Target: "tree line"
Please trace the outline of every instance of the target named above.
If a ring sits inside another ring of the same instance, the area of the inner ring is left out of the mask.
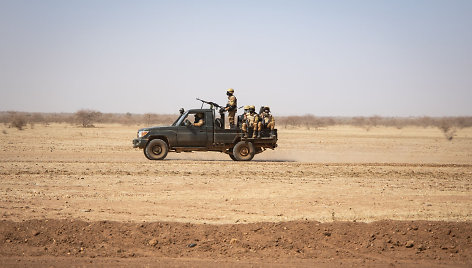
[[[374,127],[382,126],[387,127],[394,127],[399,129],[410,126],[425,127],[435,127],[444,132],[446,138],[451,139],[457,130],[463,128],[472,127],[472,116],[450,117],[430,117],[426,116],[418,117],[383,117],[379,116],[357,117],[331,117],[315,116],[310,114],[299,116],[276,116],[276,125],[278,129],[296,128],[315,129],[338,125],[349,125],[363,128],[367,131]],[[98,123],[113,123],[127,125],[141,125],[145,126],[158,125],[168,125],[175,121],[178,115],[174,114],[161,114],[147,113],[143,114],[121,113],[104,113],[94,110],[82,109],[74,113],[33,113],[10,111],[0,112],[0,122],[9,127],[13,127],[22,130],[28,125],[33,129],[35,124],[40,124],[47,125],[53,123],[66,123],[79,125],[86,128],[93,127]]]

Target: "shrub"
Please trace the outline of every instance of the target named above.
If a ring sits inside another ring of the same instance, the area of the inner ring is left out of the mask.
[[[10,122],[11,127],[14,127],[18,129],[19,130],[23,130],[27,123],[26,117],[22,114],[13,113],[12,115],[11,124]]]
[[[453,126],[453,122],[451,120],[444,118],[439,122],[438,127],[441,131],[442,130],[447,140],[452,140],[455,135],[456,131],[456,127]]]
[[[98,121],[102,114],[98,111],[90,110],[81,109],[83,110],[80,110],[75,113],[75,117],[84,128],[90,127],[94,127],[93,123],[97,121]]]

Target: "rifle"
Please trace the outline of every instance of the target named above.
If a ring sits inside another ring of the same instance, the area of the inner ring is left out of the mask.
[[[215,107],[218,108],[224,108],[224,107],[217,104],[213,102],[210,102],[202,100],[203,99],[195,98],[198,100],[202,102],[203,103],[208,104],[212,107],[211,108]]]

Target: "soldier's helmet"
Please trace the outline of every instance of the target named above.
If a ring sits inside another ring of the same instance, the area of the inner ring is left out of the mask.
[[[270,112],[270,107],[266,106],[265,106],[263,110],[265,112]]]
[[[244,108],[244,110],[249,110],[250,106],[249,105],[245,105]]]
[[[249,111],[254,112],[255,112],[255,107],[256,106],[252,105],[250,106],[249,107]]]
[[[234,89],[230,88],[227,90],[227,93],[229,93],[233,94],[234,93]]]

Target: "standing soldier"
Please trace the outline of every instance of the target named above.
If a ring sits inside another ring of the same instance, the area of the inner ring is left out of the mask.
[[[261,127],[267,128],[271,130],[270,135],[271,137],[275,136],[274,130],[275,128],[275,120],[273,116],[273,115],[270,114],[270,109],[267,105],[263,108],[263,112],[261,116],[261,120],[259,130],[261,130]]]
[[[259,117],[257,113],[255,113],[255,106],[250,106],[249,109],[249,113],[246,114],[246,119],[244,123],[242,125],[242,129],[244,133],[244,137],[248,137],[248,131],[250,128],[253,129],[253,134],[252,136],[253,138],[260,137],[260,133],[258,134],[257,135],[258,129]]]
[[[228,102],[225,108],[224,107],[224,111],[228,111],[228,119],[230,127],[230,128],[234,128],[235,124],[234,119],[235,119],[235,115],[237,111],[237,100],[235,96],[233,95],[234,93],[234,89],[231,88],[227,90]]]

